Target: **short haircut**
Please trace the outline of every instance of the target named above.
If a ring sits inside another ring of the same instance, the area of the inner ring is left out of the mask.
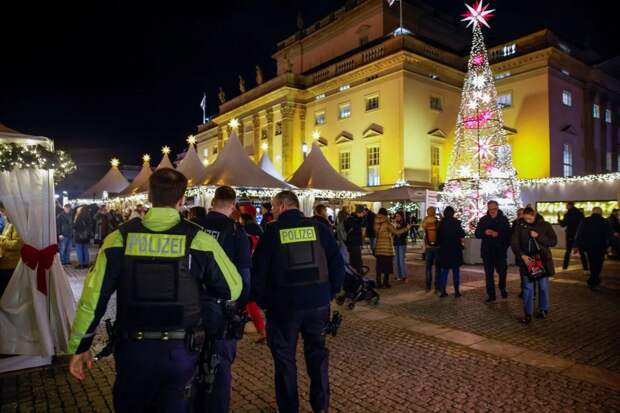
[[[154,207],[174,207],[177,203],[184,195],[187,188],[188,182],[187,178],[181,173],[171,168],[162,168],[154,172],[149,178],[149,199]]]
[[[236,192],[232,187],[228,186],[221,186],[216,189],[212,203],[213,207],[219,207],[227,205],[225,204],[235,203],[236,199]]]
[[[530,206],[528,206],[523,210],[523,214],[532,215],[536,215],[536,210]]]
[[[300,206],[299,200],[296,194],[293,192],[289,190],[284,190],[277,194],[274,198],[276,200],[290,207],[299,208]]]
[[[567,207],[574,207],[575,205],[574,201],[568,201],[567,203]]]
[[[323,204],[317,204],[314,208],[315,214],[317,215],[321,215],[322,213],[323,212],[327,210],[327,207]]]
[[[64,208],[68,208],[71,209],[72,208],[71,204],[66,204],[65,203]]]
[[[355,213],[364,213],[366,210],[366,208],[362,205],[357,205],[355,209]]]
[[[489,200],[487,203],[487,207],[492,206],[490,205],[495,204],[498,208],[499,206],[499,205],[497,201],[495,200]]]
[[[455,213],[455,211],[453,207],[451,206],[447,206],[444,210],[443,212],[444,218],[450,218],[454,217]]]
[[[592,210],[592,214],[602,215],[602,208],[600,207],[594,207]]]
[[[267,210],[267,211],[271,211],[272,209],[272,204],[270,202],[266,202],[261,205],[261,206]]]
[[[388,212],[386,208],[380,208],[378,212],[378,215],[388,216]]]

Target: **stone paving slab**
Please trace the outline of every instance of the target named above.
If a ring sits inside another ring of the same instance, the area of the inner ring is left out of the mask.
[[[490,339],[484,339],[484,340],[474,343],[469,347],[487,353],[505,357],[512,357],[527,351],[525,348],[513,345],[499,341]]]

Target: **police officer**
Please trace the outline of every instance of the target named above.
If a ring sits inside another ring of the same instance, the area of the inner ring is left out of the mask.
[[[310,402],[314,412],[327,412],[329,404],[328,355],[323,332],[329,317],[329,303],[341,289],[345,273],[343,260],[333,236],[327,227],[305,217],[299,209],[299,200],[292,191],[283,191],[274,197],[272,205],[275,221],[267,225],[266,231],[259,243],[253,257],[252,292],[257,303],[267,312],[267,340],[274,360],[276,397],[279,411],[283,413],[296,413],[299,409],[296,361],[296,348],[299,332],[303,339],[307,370],[310,377]]]
[[[233,188],[226,186],[220,186],[215,192],[211,209],[206,216],[195,221],[219,242],[229,258],[235,265],[243,280],[243,290],[237,304],[237,308],[243,308],[248,300],[250,288],[250,273],[251,263],[249,239],[245,231],[240,225],[229,218],[235,209],[236,201],[236,194]],[[212,390],[209,394],[200,394],[197,398],[197,411],[205,411],[211,413],[225,413],[229,411],[232,376],[231,370],[236,354],[236,339],[221,337],[214,340],[214,351],[220,357]],[[222,304],[207,299],[203,304],[205,321],[209,324],[216,325],[223,322]],[[207,322],[209,318],[213,318],[211,323]]]
[[[144,412],[148,411],[179,412],[190,411],[185,389],[195,373],[198,354],[190,343],[200,335],[201,317],[199,297],[202,289],[222,299],[237,299],[241,293],[242,281],[238,272],[215,239],[200,230],[198,226],[181,218],[179,211],[183,204],[188,181],[180,172],[166,168],[154,172],[149,179],[149,199],[153,206],[143,218],[131,220],[105,238],[95,264],[89,271],[78,306],[69,345],[70,352],[74,354],[70,362],[70,373],[81,381],[85,378],[85,367],[92,368],[93,360],[88,351],[92,343],[95,331],[105,311],[111,295],[117,291],[117,317],[118,339],[114,352],[116,364],[116,379],[113,390],[115,412]]]

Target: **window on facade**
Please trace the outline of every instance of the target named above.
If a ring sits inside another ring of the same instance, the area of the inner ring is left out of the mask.
[[[351,106],[350,102],[345,102],[347,103],[341,103],[339,106],[339,119],[345,119],[350,117],[351,115]]]
[[[218,148],[219,147],[215,146],[213,148],[212,154],[213,152],[213,155],[216,155],[218,152]]]
[[[208,157],[209,156],[209,152],[208,148],[205,148],[203,151],[203,155],[204,157]]]
[[[593,110],[592,114],[593,118],[599,119],[600,117],[600,106],[597,104],[593,104]]]
[[[512,55],[516,53],[516,44],[509,44],[511,45],[507,45],[502,48],[502,55],[504,56],[508,56]]]
[[[367,96],[365,99],[365,105],[366,109],[364,110],[369,111],[374,110],[379,108],[379,97],[378,95],[374,95],[372,96]]]
[[[499,73],[494,76],[496,80],[500,80],[504,78],[510,77],[511,76],[511,72],[502,72],[500,73]]]
[[[265,140],[268,139],[268,135],[267,130],[266,128],[262,128],[261,133],[261,140]]]
[[[605,122],[607,123],[611,123],[612,121],[612,113],[610,109],[606,109],[605,112]]]
[[[367,180],[368,186],[375,186],[380,185],[380,147],[368,147],[367,150],[367,165],[368,173]]]
[[[347,84],[340,86],[339,89],[340,92],[350,89],[350,84]]]
[[[566,45],[562,43],[558,43],[559,48],[566,53],[569,54],[571,53],[571,49]]]
[[[511,107],[512,105],[512,93],[510,92],[506,92],[504,93],[498,94],[497,99],[497,104],[499,108],[504,108]]]
[[[324,125],[326,122],[326,117],[324,109],[323,111],[319,111],[315,112],[315,125]]]
[[[572,106],[572,94],[571,92],[567,90],[563,90],[562,95],[562,103],[566,106]]]
[[[439,181],[439,177],[440,155],[440,148],[436,146],[431,146],[431,182],[434,186],[438,185]]]
[[[339,170],[342,175],[348,178],[349,176],[350,169],[351,163],[351,156],[350,152],[346,151],[344,151],[339,153]]]
[[[568,177],[573,176],[573,164],[572,149],[570,144],[563,144],[562,158],[563,160],[563,176]]]
[[[430,107],[432,110],[441,111],[442,111],[442,101],[440,97],[435,96],[431,96],[430,99]]]
[[[369,40],[368,35],[364,35],[359,37],[359,45],[362,46],[368,43]]]
[[[280,121],[275,123],[275,135],[281,135],[282,133],[282,122]]]

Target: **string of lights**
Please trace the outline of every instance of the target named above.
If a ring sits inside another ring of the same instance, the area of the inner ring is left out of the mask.
[[[42,145],[22,145],[15,143],[0,144],[0,171],[11,171],[15,169],[35,169],[54,170],[54,178],[56,182],[60,182],[68,175],[72,173],[76,170],[76,165],[68,154],[61,150],[51,151]]]

